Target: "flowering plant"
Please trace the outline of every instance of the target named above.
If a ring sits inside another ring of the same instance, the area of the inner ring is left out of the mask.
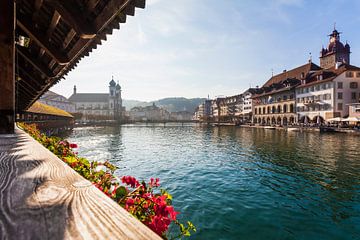
[[[30,125],[19,123],[18,125],[22,128],[38,141],[85,178],[92,182],[95,186],[115,201],[143,223],[164,239],[175,238],[180,238],[184,236],[190,236],[192,230],[194,233],[196,230],[195,226],[189,221],[184,225],[177,220],[177,215],[180,213],[175,211],[172,205],[172,196],[166,191],[162,189],[156,191],[160,186],[160,180],[151,178],[148,183],[140,182],[135,178],[131,176],[124,176],[120,179],[114,175],[114,171],[118,168],[108,161],[95,161],[89,162],[87,159],[79,157],[73,149],[78,147],[77,145],[56,137],[48,137],[40,132],[34,123]],[[175,237],[167,235],[169,227],[172,222],[179,227],[179,234]]]

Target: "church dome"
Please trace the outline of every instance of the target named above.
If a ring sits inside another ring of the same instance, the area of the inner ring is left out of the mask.
[[[339,41],[333,41],[335,42],[330,42],[328,46],[328,51],[331,52],[340,51],[340,52],[344,50],[345,48],[343,44]]]
[[[116,86],[116,82],[112,79],[109,83],[110,86],[112,87]]]

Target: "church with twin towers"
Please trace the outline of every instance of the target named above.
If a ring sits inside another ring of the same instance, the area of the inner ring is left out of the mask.
[[[109,93],[79,93],[76,86],[74,86],[73,94],[67,99],[74,104],[76,113],[81,113],[83,119],[104,120],[111,120],[122,121],[125,110],[126,109],[122,106],[121,87],[112,77],[111,81],[109,83]]]

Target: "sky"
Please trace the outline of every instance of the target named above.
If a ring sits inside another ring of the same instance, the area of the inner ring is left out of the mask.
[[[122,98],[146,101],[156,100],[167,97],[185,97],[189,98],[204,97],[229,96],[241,93],[250,87],[261,86],[273,75],[307,63],[311,55],[312,61],[318,65],[321,46],[327,46],[330,34],[336,22],[336,29],[341,32],[341,41],[350,43],[351,49],[351,64],[360,66],[360,0],[334,0],[221,0],[146,0],[146,9],[136,9],[135,16],[127,16],[127,22],[121,25],[120,30],[116,30],[99,46],[60,82],[50,89],[69,98],[76,84],[78,93],[108,93],[108,84],[112,77],[122,86]]]

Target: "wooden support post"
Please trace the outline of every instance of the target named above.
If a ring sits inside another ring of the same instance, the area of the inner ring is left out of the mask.
[[[14,133],[15,111],[15,64],[15,17],[15,1],[11,0],[1,0],[0,3],[0,92],[0,134],[9,134]]]

